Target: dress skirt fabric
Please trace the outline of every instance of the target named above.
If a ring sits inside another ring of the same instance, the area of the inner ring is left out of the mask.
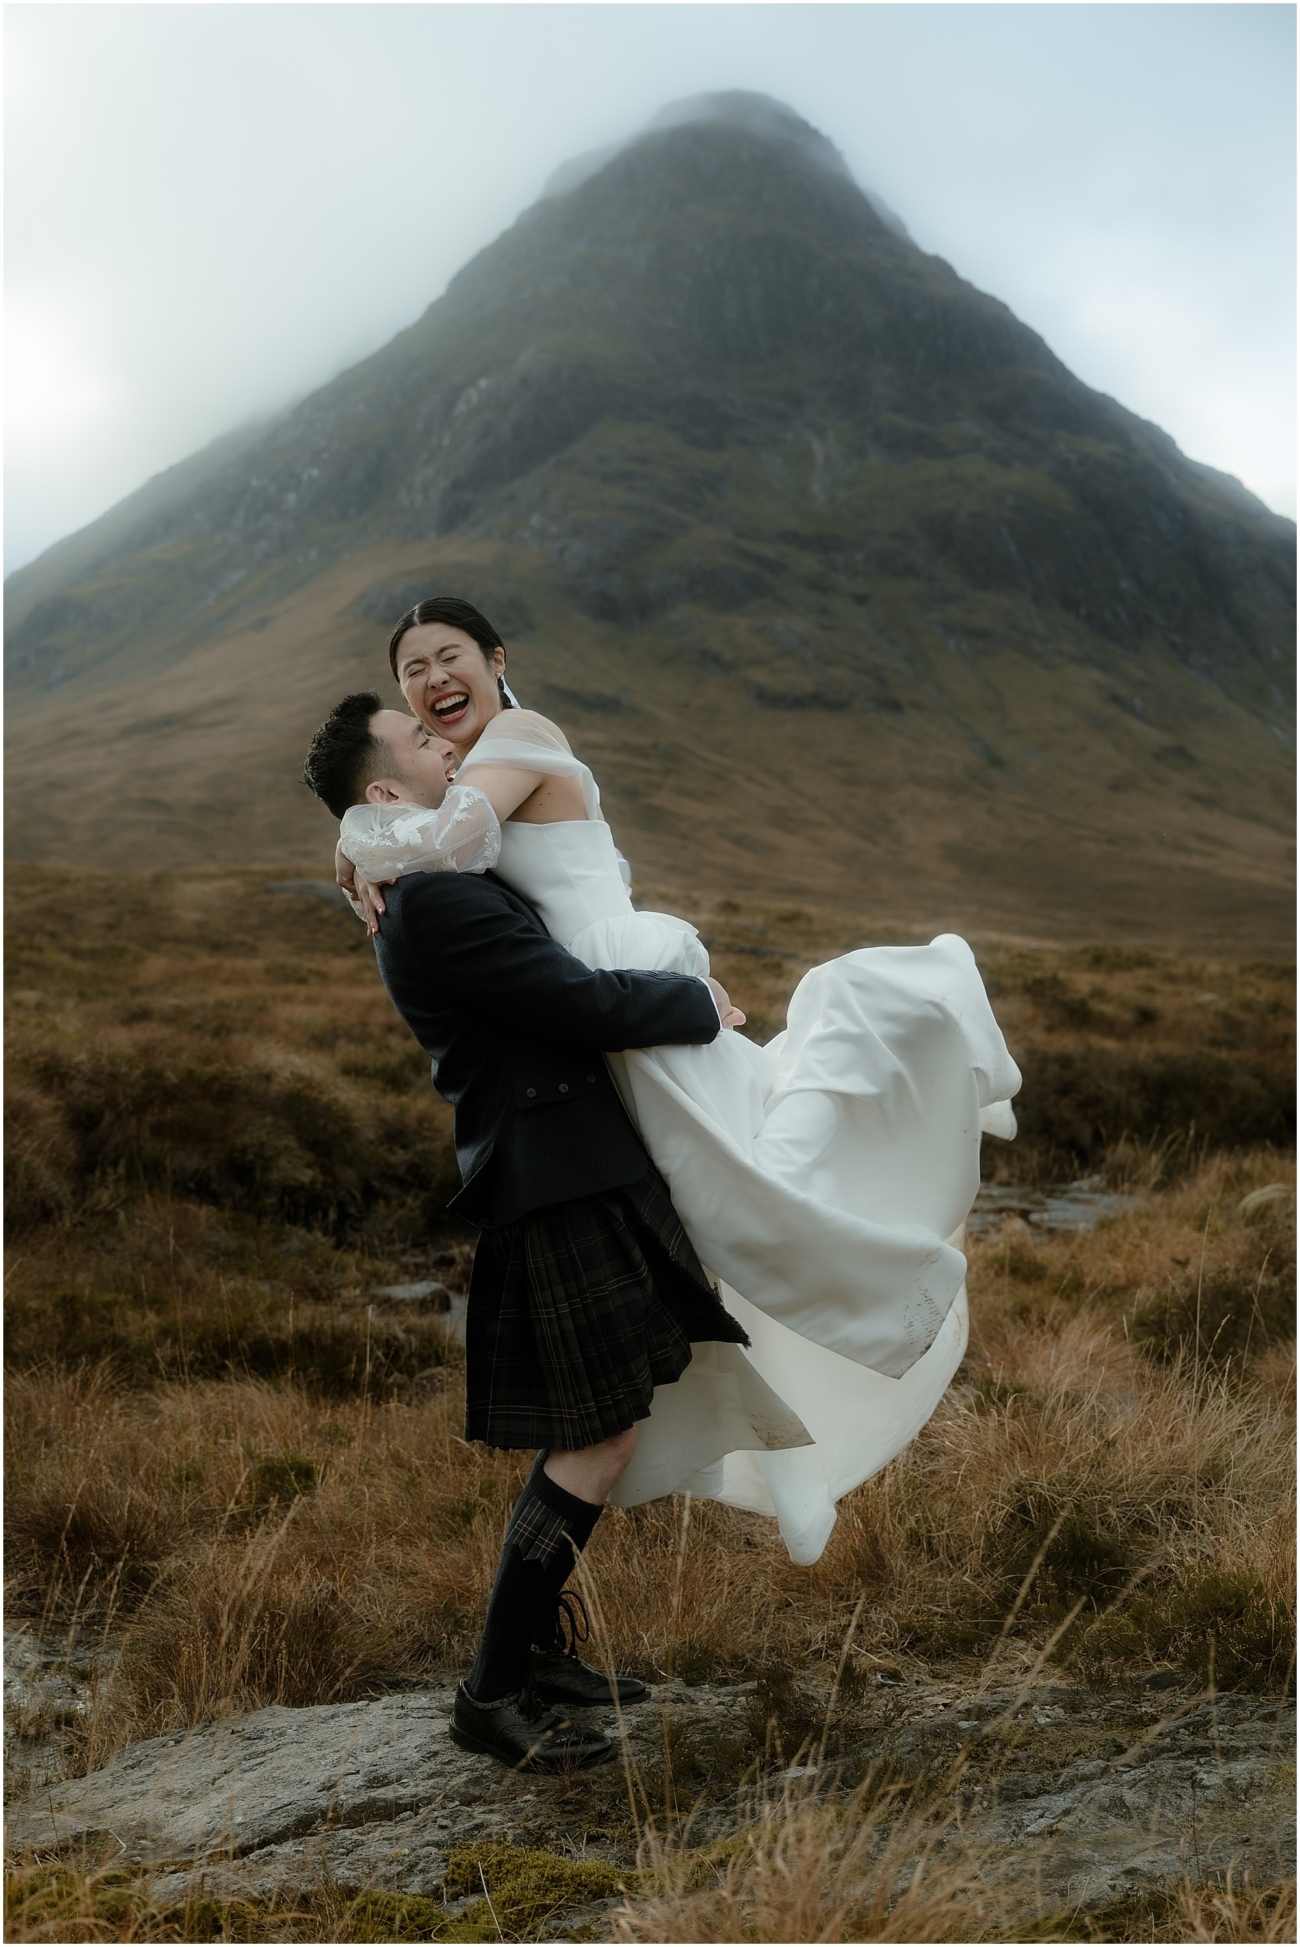
[[[652,1172],[630,1186],[535,1211],[514,1223],[484,1231],[477,1246],[467,1306],[467,1437],[500,1448],[582,1449],[624,1431],[648,1416],[655,1389],[674,1383],[691,1362],[693,1343],[748,1344],[744,1329],[724,1310],[683,1229],[661,1176]]]

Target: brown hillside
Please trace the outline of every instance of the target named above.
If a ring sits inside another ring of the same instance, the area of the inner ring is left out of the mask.
[[[330,824],[296,779],[309,732],[343,689],[386,684],[385,623],[422,592],[466,594],[499,622],[522,697],[558,717],[599,775],[609,816],[642,881],[674,894],[742,892],[894,913],[901,922],[1066,939],[1134,939],[1251,956],[1291,936],[1293,530],[1233,483],[1185,459],[1163,434],[1077,382],[1028,329],[881,218],[826,142],[775,103],[717,98],[692,121],[657,128],[530,210],[407,333],[268,428],[196,457],[9,581],[9,854],[23,859],[169,866],[245,861],[324,871]]]

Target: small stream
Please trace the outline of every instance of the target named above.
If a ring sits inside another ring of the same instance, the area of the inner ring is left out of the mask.
[[[1141,1196],[1108,1191],[1102,1178],[1094,1177],[1040,1189],[1000,1184],[982,1185],[966,1225],[967,1233],[978,1237],[998,1228],[1007,1217],[1018,1217],[1038,1230],[1079,1232],[1091,1230],[1102,1220],[1125,1214],[1145,1201]]]

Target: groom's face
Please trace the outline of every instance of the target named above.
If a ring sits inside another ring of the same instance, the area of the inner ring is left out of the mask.
[[[394,710],[380,710],[370,720],[371,733],[388,747],[391,757],[384,776],[369,783],[366,792],[367,801],[377,803],[407,802],[435,808],[442,804],[449,784],[454,778],[458,755],[451,745],[429,731],[418,719]]]

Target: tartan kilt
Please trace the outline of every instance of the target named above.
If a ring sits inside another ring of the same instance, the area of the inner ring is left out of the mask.
[[[535,1210],[512,1223],[483,1231],[477,1246],[467,1302],[466,1438],[502,1448],[583,1449],[621,1432],[648,1416],[654,1389],[677,1380],[690,1362],[692,1342],[710,1340],[749,1344],[741,1325],[724,1309],[687,1237],[662,1178],[654,1170],[630,1185]]]

